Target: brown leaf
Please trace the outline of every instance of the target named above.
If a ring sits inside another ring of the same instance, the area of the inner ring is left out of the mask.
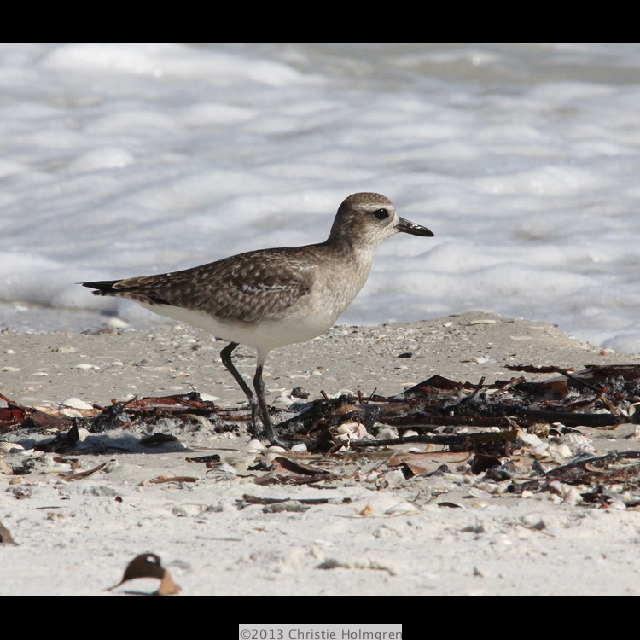
[[[278,474],[272,472],[261,477],[256,477],[254,483],[261,486],[275,484],[283,484],[298,485],[307,484],[309,485],[329,479],[335,478],[336,476],[322,474],[312,475],[297,475],[288,473]]]
[[[209,467],[211,463],[216,463],[220,462],[220,456],[217,454],[213,454],[208,456],[186,457],[185,460],[191,463],[205,463]]]
[[[79,479],[87,477],[100,470],[105,467],[107,463],[105,462],[92,469],[80,472],[72,473],[65,475],[61,476],[61,480],[62,479],[66,481],[70,481]]]
[[[428,379],[404,391],[404,398],[427,397],[430,395],[436,395],[444,391],[460,390],[464,385],[460,382],[450,380],[439,375],[434,375]]]
[[[168,476],[162,475],[150,480],[145,480],[141,482],[138,486],[147,486],[150,484],[158,484],[170,482],[197,482],[198,478],[186,476]]]
[[[70,417],[53,416],[39,410],[32,410],[32,412],[26,419],[22,426],[26,428],[49,429],[57,429],[61,431],[72,428],[73,426],[73,421]]]
[[[274,459],[273,463],[281,468],[281,469],[290,471],[297,474],[308,475],[320,475],[325,474],[329,477],[333,475],[329,471],[291,460],[283,456],[279,456]]]
[[[251,505],[258,504],[268,505],[279,504],[294,500],[293,498],[274,498],[259,496],[254,496],[247,494],[243,494],[242,499],[236,499],[236,502],[239,509],[243,509]],[[333,498],[295,498],[295,501],[304,504],[316,505],[329,503],[336,500]],[[351,497],[343,497],[342,503],[347,504],[352,502]]]
[[[25,414],[24,410],[17,408],[0,408],[0,432],[9,431],[11,426],[19,425],[25,420]]]
[[[497,456],[479,452],[475,454],[471,470],[472,473],[477,475],[495,466],[501,466],[501,458]]]
[[[151,397],[140,399],[135,398],[122,404],[126,407],[127,411],[166,411],[174,413],[181,411],[188,411],[194,413],[198,413],[209,414],[216,409],[214,403],[201,400],[198,393],[191,393],[160,397]]]
[[[538,382],[532,381],[526,381],[515,385],[515,389],[530,395],[548,400],[558,400],[565,399],[568,395],[569,391],[566,377],[562,379]]]
[[[554,366],[538,366],[530,364],[528,365],[512,365],[508,364],[504,366],[505,368],[514,371],[520,371],[539,374],[542,373],[559,373],[565,375],[568,370],[564,369]]]
[[[448,463],[462,464],[469,459],[469,455],[462,452],[440,451],[433,452],[413,452],[400,454],[390,457],[387,461],[388,466],[392,467],[397,466],[401,466],[406,477],[411,477],[414,475],[424,475],[435,472],[442,465]]]
[[[460,508],[464,508],[463,505],[457,503],[449,502],[441,502],[436,504],[440,507],[456,509]]]
[[[339,477],[332,473],[323,469],[317,468],[291,460],[282,456],[277,456],[272,463],[272,471],[268,474],[261,477],[257,477],[254,481],[257,485],[280,484],[292,484],[296,485],[307,484],[313,484],[320,481],[334,479]]]
[[[153,434],[144,438],[140,439],[140,445],[147,447],[158,447],[171,442],[177,442],[178,438],[170,434],[158,433],[153,433]]]

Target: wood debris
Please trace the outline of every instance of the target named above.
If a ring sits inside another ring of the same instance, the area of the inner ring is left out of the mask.
[[[304,405],[301,411],[282,409],[277,429],[280,439],[290,445],[304,445],[306,460],[293,452],[274,453],[254,447],[241,467],[220,459],[218,454],[185,458],[190,463],[203,463],[210,469],[231,468],[231,472],[204,480],[253,475],[255,484],[308,485],[315,488],[330,488],[346,481],[374,483],[377,489],[391,489],[408,482],[417,485],[461,477],[470,486],[482,485],[484,494],[548,492],[559,500],[577,500],[573,487],[586,504],[604,508],[616,499],[627,505],[640,504],[640,460],[633,451],[598,452],[590,433],[628,425],[636,430],[625,440],[626,448],[635,448],[640,414],[640,365],[588,366],[582,371],[527,365],[509,365],[510,370],[548,376],[543,380],[528,380],[521,376],[486,384],[484,378],[476,382],[450,380],[437,374],[393,397],[363,394],[334,398],[324,397]],[[34,450],[77,455],[84,452],[130,451],[137,446],[150,448],[180,445],[180,431],[186,427],[218,433],[230,431],[243,435],[251,410],[223,410],[194,393],[132,400],[94,409],[79,417],[62,416],[60,410],[22,406],[1,395],[8,406],[0,411],[0,434],[16,438],[17,434],[50,433],[56,437],[36,443]],[[4,473],[31,474],[37,459],[25,458],[20,465],[4,460]],[[197,482],[198,478],[187,476],[162,476],[141,482],[142,486],[172,482]],[[131,435],[130,442],[110,443],[109,432],[118,429]],[[81,479],[103,468],[99,466],[85,472],[74,468],[63,480]],[[104,434],[99,444],[81,434]]]

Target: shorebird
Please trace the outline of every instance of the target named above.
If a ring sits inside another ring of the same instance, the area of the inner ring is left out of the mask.
[[[94,289],[93,293],[130,299],[159,314],[199,328],[230,342],[220,353],[222,361],[248,398],[252,411],[254,428],[259,414],[268,440],[277,442],[265,397],[263,369],[268,353],[275,348],[309,340],[326,332],[354,299],[368,278],[374,251],[383,240],[400,232],[418,236],[434,236],[428,228],[399,217],[392,202],[384,196],[376,193],[357,193],[347,197],[340,205],[328,238],[321,243],[300,247],[270,248],[243,253],[190,269],[149,276],[133,277],[114,281],[82,282],[83,286]],[[255,395],[233,364],[231,354],[240,343],[257,350],[257,365],[253,381]]]

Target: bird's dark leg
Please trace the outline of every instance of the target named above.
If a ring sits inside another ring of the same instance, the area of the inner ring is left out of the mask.
[[[257,396],[263,423],[267,437],[270,441],[273,444],[278,442],[275,436],[271,419],[265,397],[265,385],[262,377],[263,365],[259,358],[255,375],[253,379],[254,388]]]
[[[254,435],[258,435],[256,420],[258,412],[258,405],[255,399],[253,392],[232,363],[231,356],[232,352],[236,349],[239,343],[235,342],[230,342],[220,353],[221,358],[224,365],[234,378],[248,398],[252,411],[252,428]]]

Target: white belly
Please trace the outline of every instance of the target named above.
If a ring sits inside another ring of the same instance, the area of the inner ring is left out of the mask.
[[[275,320],[268,319],[254,323],[250,323],[234,320],[221,321],[204,312],[187,309],[171,305],[151,304],[139,303],[146,308],[155,313],[201,329],[221,339],[240,343],[253,348],[264,355],[274,348],[306,341],[324,333],[330,328],[335,320],[333,316],[323,318],[320,314],[309,316],[300,312]]]

